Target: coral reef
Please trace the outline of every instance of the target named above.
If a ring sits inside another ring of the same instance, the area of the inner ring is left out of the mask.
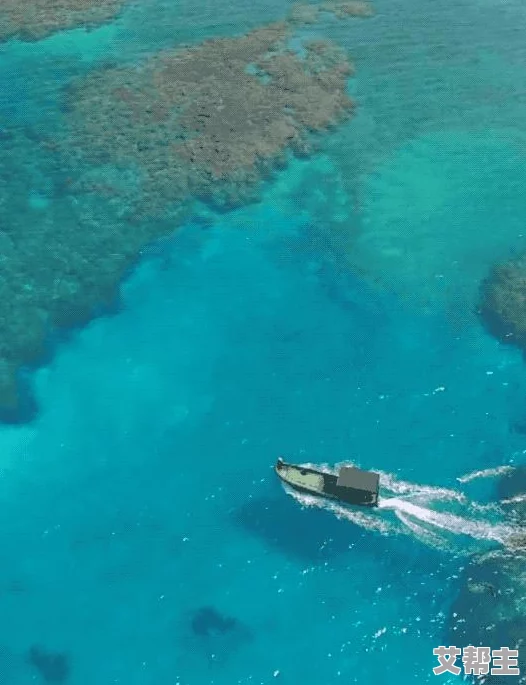
[[[290,36],[287,24],[278,22],[238,38],[208,40],[198,46],[162,51],[138,66],[98,70],[71,86],[68,99],[70,138],[67,143],[93,164],[113,165],[134,175],[139,187],[139,202],[150,211],[163,213],[167,203],[179,203],[193,195],[226,208],[253,198],[254,186],[277,164],[283,164],[286,149],[308,152],[308,134],[327,128],[351,113],[352,104],[345,91],[351,68],[344,52],[327,42],[315,41],[305,44],[306,56],[302,57],[286,47]],[[102,184],[91,178],[77,189],[85,191]]]
[[[372,7],[366,2],[362,2],[358,0],[350,0],[346,2],[327,2],[320,4],[320,10],[334,14],[337,18],[342,19],[349,17],[369,17],[373,15]]]
[[[67,183],[69,171],[55,153],[40,145],[34,136],[27,137],[19,130],[12,130],[11,139],[0,144],[0,204],[2,211],[0,223],[0,316],[2,323],[2,335],[0,339],[0,413],[2,420],[15,421],[28,420],[35,412],[33,399],[19,387],[18,378],[26,385],[28,376],[24,367],[41,363],[52,351],[52,344],[65,329],[84,324],[92,317],[115,308],[118,282],[138,257],[144,245],[161,234],[169,234],[174,226],[161,222],[142,222],[130,228],[130,224],[119,217],[119,206],[112,197],[101,194],[92,197],[64,194],[63,186]],[[184,220],[182,209],[178,214],[180,222]]]
[[[461,576],[461,591],[451,610],[448,640],[446,644],[485,646],[497,649],[503,646],[519,650],[519,666],[522,676],[514,678],[492,675],[487,676],[486,682],[493,685],[515,682],[526,682],[526,647],[525,643],[526,629],[526,548],[512,552],[493,552],[478,557],[470,562]],[[479,592],[479,586],[490,585],[495,588],[495,592]]]
[[[64,114],[67,126],[53,131],[10,129],[0,130],[0,203],[3,212],[0,227],[0,287],[3,333],[0,345],[0,418],[15,421],[30,417],[18,413],[24,400],[32,413],[35,409],[25,393],[21,393],[17,378],[21,367],[40,362],[48,351],[47,341],[64,327],[79,326],[114,303],[119,282],[149,242],[169,234],[193,214],[196,197],[224,210],[255,198],[262,181],[286,162],[288,153],[307,154],[315,136],[352,114],[352,103],[346,93],[347,79],[352,69],[345,53],[331,43],[319,40],[306,43],[302,54],[289,48],[291,36],[289,23],[269,25],[237,38],[208,40],[195,46],[164,50],[133,66],[102,65],[77,80],[65,91]]]
[[[526,351],[526,255],[495,266],[490,274],[482,283],[479,311],[482,320],[489,332],[503,342],[516,345]]]
[[[357,0],[353,0],[346,2],[336,2],[332,1],[314,5],[312,4],[297,3],[293,4],[290,12],[289,19],[292,23],[309,24],[316,23],[324,12],[334,15],[337,19],[344,19],[350,17],[369,17],[373,15],[372,7],[368,3]]]
[[[148,224],[138,225],[132,234],[125,238],[125,230],[129,231],[129,225],[120,225],[115,213],[104,198],[90,204],[74,197],[54,196],[52,160],[36,151],[34,141],[13,133],[12,141],[2,147],[3,156],[0,165],[0,203],[2,210],[0,226],[0,315],[2,322],[2,335],[0,341],[0,403],[3,419],[17,420],[21,412],[32,411],[31,403],[16,385],[19,367],[40,362],[47,351],[45,340],[57,327],[83,324],[96,313],[96,306],[103,309],[114,301],[116,284],[145,242],[155,234]],[[40,189],[39,200],[43,206],[34,203],[34,189]],[[39,167],[48,171],[43,180]]]
[[[459,594],[450,611],[448,644],[460,646],[488,646],[495,650],[503,646],[519,650],[519,660],[520,676],[513,677],[492,675],[486,676],[485,682],[497,685],[514,682],[526,683],[526,511],[524,497],[526,493],[526,467],[521,466],[506,474],[498,483],[497,490],[503,509],[507,512],[509,519],[517,528],[517,534],[510,538],[506,548],[492,551],[475,557],[468,563],[462,574]]]
[[[38,40],[46,37],[60,30],[73,28],[95,26],[110,20],[116,16],[125,0],[2,0],[0,7],[0,41],[15,37],[25,40]]]

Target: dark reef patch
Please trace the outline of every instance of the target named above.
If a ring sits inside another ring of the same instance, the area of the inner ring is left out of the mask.
[[[11,383],[16,399],[16,403],[0,405],[0,422],[9,425],[27,424],[36,419],[38,415],[39,408],[34,395],[32,387],[32,380],[31,376],[34,368],[30,367],[22,367],[15,372],[14,379]]]
[[[209,606],[204,606],[197,610],[192,616],[190,625],[193,633],[199,637],[210,637],[222,635],[235,631],[239,627],[239,622],[234,618],[221,614],[216,608]]]
[[[496,265],[481,285],[479,306],[478,310],[482,321],[488,331],[501,342],[514,345],[526,352],[526,255]]]
[[[450,610],[447,628],[446,644],[461,646],[472,645],[499,649],[503,646],[519,650],[520,676],[508,676],[488,675],[484,681],[492,685],[501,685],[526,682],[526,508],[523,502],[511,502],[504,507],[508,514],[510,523],[516,527],[516,534],[509,539],[506,547],[473,557],[461,573],[458,595]],[[497,494],[500,500],[510,500],[526,493],[526,466],[519,466],[505,474],[497,483]]]
[[[329,128],[352,113],[353,104],[346,92],[348,77],[353,71],[344,51],[328,41],[304,41],[305,57],[286,47],[292,35],[288,24],[284,21],[261,28],[240,37],[208,40],[197,46],[161,51],[137,66],[100,68],[73,83],[68,90],[69,105],[67,118],[70,135],[58,143],[68,150],[75,149],[93,170],[75,183],[75,191],[83,193],[126,193],[125,185],[109,178],[107,164],[125,171],[132,186],[124,199],[132,212],[164,214],[167,205],[197,197],[219,208],[231,208],[257,198],[257,186],[275,167],[286,164],[285,150],[304,152],[310,149],[309,135]]]
[[[2,136],[5,152],[0,162],[0,202],[3,212],[0,224],[0,253],[3,261],[0,276],[0,317],[3,327],[0,343],[0,420],[18,422],[33,418],[37,408],[27,392],[28,371],[50,358],[52,344],[60,335],[49,331],[72,330],[113,306],[120,282],[134,265],[144,246],[173,232],[195,214],[196,198],[223,211],[257,199],[261,184],[288,161],[289,153],[308,154],[315,137],[353,114],[353,103],[347,94],[347,81],[353,70],[345,51],[326,40],[304,41],[304,53],[289,49],[293,25],[290,21],[266,26],[235,38],[207,40],[198,45],[163,50],[132,66],[110,63],[99,66],[67,86],[63,111],[64,126],[50,133],[35,128],[12,130]],[[80,12],[115,12],[123,0],[66,0],[57,4],[55,0],[9,0],[0,7],[0,22],[23,24],[35,18],[27,8],[38,8],[39,26],[44,33],[66,21],[61,13]],[[347,16],[367,14],[359,3],[338,3],[337,13]],[[248,69],[251,65],[268,76],[263,80]]]
[[[70,309],[62,311],[42,335],[42,339],[34,349],[29,349],[27,356],[28,362],[18,368],[13,368],[13,375],[0,376],[0,422],[7,424],[24,424],[29,423],[37,418],[39,409],[33,390],[33,374],[38,368],[51,362],[58,348],[67,343],[79,332],[88,321],[97,318],[114,316],[122,310],[122,302],[120,296],[120,290],[116,287],[114,291],[110,290],[102,294],[104,300],[90,309],[80,310]],[[0,358],[0,370],[2,366]]]
[[[341,2],[331,1],[317,4],[293,3],[290,14],[290,20],[292,23],[307,24],[315,24],[320,18],[323,13],[333,14],[337,19],[344,19],[352,16],[359,17],[369,17],[373,14],[371,6],[367,3],[359,0],[349,0]]]
[[[33,645],[29,650],[27,656],[28,663],[36,669],[45,683],[57,684],[66,682],[70,675],[71,666],[69,656],[64,653],[49,652],[37,645]]]
[[[242,648],[251,642],[255,637],[252,629],[239,619],[223,613],[213,606],[205,605],[194,610],[187,616],[182,637],[185,652],[204,660],[210,665],[221,666],[233,656]]]
[[[0,41],[16,37],[22,40],[31,41],[39,40],[59,31],[80,27],[86,28],[96,26],[115,18],[126,0],[2,0],[0,7]]]
[[[522,676],[512,677],[487,676],[486,682],[497,685],[525,682],[526,666],[526,615],[524,609],[524,603],[526,596],[526,550],[513,552],[497,551],[474,558],[467,566],[461,575],[459,593],[451,608],[447,630],[446,644],[461,646],[471,645],[478,646],[488,646],[492,649],[499,649],[503,646],[519,650],[519,665]],[[487,584],[495,588],[495,594],[488,592],[480,592],[478,588]]]

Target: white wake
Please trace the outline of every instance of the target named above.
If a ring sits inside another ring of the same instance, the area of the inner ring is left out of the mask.
[[[380,474],[380,499],[378,508],[350,507],[320,498],[301,494],[286,486],[287,492],[304,506],[322,508],[367,530],[375,531],[383,535],[410,535],[431,546],[457,553],[471,554],[473,550],[465,543],[468,538],[475,544],[506,546],[511,537],[520,532],[520,527],[510,524],[498,503],[485,504],[472,501],[463,493],[453,489],[417,484],[398,479],[392,474],[373,469]],[[457,479],[461,483],[466,483],[476,478],[496,477],[508,471],[511,467],[503,467],[475,472]],[[322,465],[323,470],[336,471]],[[337,468],[342,466],[355,464],[338,464]]]

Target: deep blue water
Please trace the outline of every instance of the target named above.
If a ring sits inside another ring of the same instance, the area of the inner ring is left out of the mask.
[[[376,19],[352,24],[330,23],[324,30],[353,51],[358,75],[351,85],[360,106],[357,118],[326,138],[317,158],[292,164],[267,186],[261,203],[211,220],[211,227],[190,223],[144,261],[123,285],[121,311],[92,322],[59,347],[52,362],[34,375],[40,412],[34,423],[0,429],[2,516],[0,520],[0,684],[27,685],[37,677],[26,656],[32,645],[67,657],[71,684],[220,685],[281,682],[308,685],[434,682],[432,649],[443,642],[443,629],[470,541],[453,535],[450,553],[425,544],[412,533],[383,535],[319,509],[303,508],[278,485],[270,469],[279,453],[300,461],[332,464],[346,460],[433,487],[460,487],[456,479],[470,471],[524,462],[525,439],[510,428],[525,412],[526,382],[521,354],[490,339],[472,314],[478,282],[495,258],[521,246],[525,199],[524,119],[522,40],[514,28],[525,18],[518,4],[405,2],[394,9],[379,0]],[[16,82],[18,99],[4,103],[9,117],[55,125],[57,88],[93,58],[123,48],[123,60],[170,41],[166,26],[177,20],[177,40],[197,40],[204,35],[233,33],[281,16],[279,4],[239,4],[226,21],[217,21],[211,4],[179,2],[176,9],[153,2],[132,9],[114,26],[82,36],[70,33],[29,47],[13,42],[3,47],[5,90]],[[32,68],[46,52],[61,56],[61,71],[52,57],[44,88]],[[357,250],[342,249],[344,230],[361,231]]]

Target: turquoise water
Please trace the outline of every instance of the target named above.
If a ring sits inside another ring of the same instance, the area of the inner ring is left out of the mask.
[[[325,138],[315,159],[293,163],[269,184],[259,204],[189,224],[145,258],[123,285],[120,312],[94,321],[59,346],[52,362],[33,376],[40,413],[32,423],[0,429],[2,516],[0,520],[0,683],[22,685],[41,679],[26,657],[32,645],[67,656],[71,684],[190,685],[282,682],[306,685],[434,683],[432,649],[443,642],[446,619],[468,551],[486,542],[448,533],[449,551],[424,541],[406,525],[384,534],[320,509],[299,506],[275,480],[271,468],[278,453],[299,461],[334,464],[346,460],[431,487],[463,489],[456,479],[469,472],[524,461],[525,439],[510,427],[523,416],[526,381],[521,355],[488,337],[472,314],[477,284],[494,258],[521,247],[524,210],[524,81],[522,36],[515,30],[525,18],[519,4],[405,2],[394,9],[378,1],[376,19],[350,24],[332,22],[317,30],[350,47],[358,72],[350,86],[361,107],[356,119]],[[279,4],[239,3],[224,21],[215,21],[211,3],[179,3],[176,8],[155,2],[132,8],[114,25],[73,40],[78,31],[29,47],[13,42],[3,47],[4,90],[17,83],[17,99],[4,98],[4,111],[22,124],[54,125],[61,117],[55,103],[59,87],[94,60],[123,48],[122,60],[168,41],[170,20],[177,26],[177,40],[198,40],[205,35],[234,33],[282,16]],[[209,606],[224,617],[210,635],[196,634],[196,614]],[[45,186],[45,173],[28,171],[36,198]],[[347,233],[358,236],[357,247],[341,248]],[[466,484],[469,497],[488,494]]]
[[[410,536],[383,536],[335,518],[330,512],[301,510],[275,481],[269,467],[278,452],[317,463],[352,458],[363,466],[396,473],[407,480],[451,487],[465,471],[507,463],[523,441],[511,439],[507,421],[524,396],[520,358],[481,335],[478,341],[456,337],[440,317],[408,315],[392,298],[374,297],[354,278],[334,286],[334,274],[317,271],[285,243],[303,239],[305,227],[262,207],[239,214],[233,227],[227,219],[205,232],[191,225],[181,232],[163,258],[144,264],[124,288],[124,310],[115,317],[95,321],[59,352],[53,364],[36,376],[41,413],[34,425],[3,431],[2,528],[3,643],[13,682],[30,682],[23,655],[32,642],[72,656],[72,682],[169,682],[194,683],[273,682],[272,673],[279,668],[283,682],[369,682],[373,658],[377,682],[432,680],[433,654],[455,586],[464,540],[453,555],[433,550]],[[210,605],[241,622],[247,631],[210,640],[193,637],[188,618],[198,607]]]

